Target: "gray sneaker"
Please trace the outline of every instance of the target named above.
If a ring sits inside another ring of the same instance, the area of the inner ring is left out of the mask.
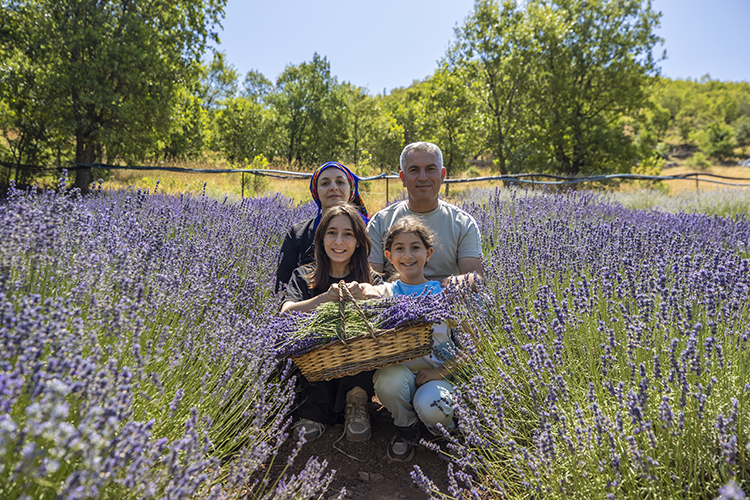
[[[304,429],[304,436],[306,441],[309,442],[313,441],[321,436],[327,428],[325,424],[306,419],[301,419],[294,424],[298,440],[302,429]]]
[[[355,442],[360,442],[369,440],[371,436],[371,430],[370,419],[367,407],[368,398],[365,390],[359,387],[355,387],[349,391],[346,396],[345,419],[345,431],[347,440]]]
[[[419,439],[419,432],[418,423],[408,427],[396,427],[397,432],[388,444],[387,451],[387,457],[389,461],[396,462],[407,462],[413,459],[416,453],[416,444]]]

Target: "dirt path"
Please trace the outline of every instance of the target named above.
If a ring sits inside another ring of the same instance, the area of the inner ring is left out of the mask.
[[[387,461],[385,452],[388,443],[395,432],[390,412],[375,401],[368,404],[372,428],[372,437],[369,441],[361,443],[353,443],[343,439],[336,445],[350,455],[358,458],[362,462],[351,459],[333,448],[333,443],[343,434],[343,423],[330,427],[321,438],[304,445],[295,461],[294,473],[298,472],[312,455],[328,461],[329,469],[337,470],[334,478],[323,498],[335,498],[344,486],[347,492],[346,498],[356,500],[389,500],[393,499],[422,500],[430,498],[416,486],[410,476],[414,465],[418,465],[425,473],[443,492],[447,492],[447,463],[433,452],[423,447],[418,447],[415,459],[407,463],[395,463]],[[279,457],[287,456],[294,446],[293,439],[289,439],[282,447]],[[422,426],[422,436],[426,431]]]

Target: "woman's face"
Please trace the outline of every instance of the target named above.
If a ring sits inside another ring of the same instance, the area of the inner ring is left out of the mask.
[[[350,186],[346,175],[340,169],[333,167],[329,167],[320,174],[317,184],[317,192],[321,204],[321,208],[324,210],[342,202],[348,202],[350,195]]]
[[[354,253],[358,245],[351,221],[349,217],[345,215],[338,215],[332,218],[326,230],[323,241],[325,252],[331,261],[332,265],[339,264],[344,265],[348,264]]]

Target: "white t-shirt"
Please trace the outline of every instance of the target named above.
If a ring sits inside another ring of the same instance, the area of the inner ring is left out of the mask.
[[[370,219],[367,230],[372,243],[372,249],[369,259],[372,264],[390,265],[385,257],[384,250],[384,243],[391,226],[400,218],[409,215],[420,219],[435,235],[435,242],[433,255],[425,266],[424,275],[429,280],[441,280],[452,275],[460,274],[457,263],[459,258],[482,258],[481,238],[477,224],[473,217],[464,211],[442,200],[438,200],[438,206],[435,210],[425,213],[414,212],[409,209],[407,201],[398,202],[379,211]]]

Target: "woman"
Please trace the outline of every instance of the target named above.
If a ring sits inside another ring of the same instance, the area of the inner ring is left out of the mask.
[[[282,256],[277,271],[277,290],[290,279],[296,267],[314,262],[314,244],[315,231],[323,215],[329,208],[338,203],[349,202],[356,206],[366,224],[368,220],[368,214],[358,190],[358,177],[342,164],[337,162],[328,162],[321,165],[314,171],[310,181],[310,191],[318,209],[316,217],[293,225],[288,232],[282,244],[281,250]]]
[[[373,285],[382,283],[380,277],[371,270],[369,263],[370,244],[363,219],[353,205],[343,203],[329,208],[322,216],[314,237],[315,264],[298,267],[293,272],[288,284],[281,311],[311,311],[325,302],[339,301],[339,282],[343,280],[355,299],[365,299],[379,296]],[[341,412],[345,409],[345,434],[350,441],[365,441],[372,436],[366,404],[374,394],[372,379],[374,371],[367,371],[356,375],[312,383],[300,376],[302,388],[299,406],[296,411],[299,420],[295,425],[298,431],[304,429],[306,439],[310,441],[322,435],[328,426],[336,423]]]

